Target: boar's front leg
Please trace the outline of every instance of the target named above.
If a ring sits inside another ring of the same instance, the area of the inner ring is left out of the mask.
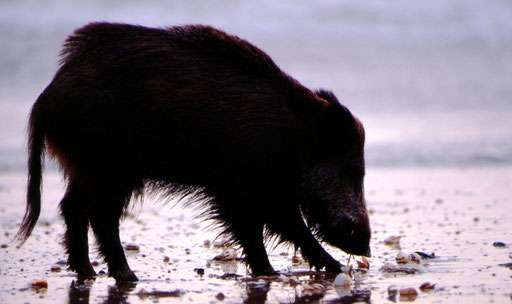
[[[240,191],[232,190],[228,193],[217,194],[216,203],[212,212],[213,218],[221,222],[224,227],[223,234],[229,234],[233,239],[233,241],[242,247],[246,264],[250,267],[253,276],[267,276],[278,275],[270,263],[264,244],[263,231],[264,226],[262,212],[257,206],[260,206],[255,198],[250,198],[242,193],[254,193],[254,191]]]
[[[250,223],[253,221],[248,221],[244,223],[235,223],[231,225],[231,231],[235,239],[241,245],[245,257],[245,261],[251,269],[253,276],[272,276],[277,274],[270,263],[264,244],[263,235],[263,224],[259,223]]]
[[[302,215],[298,209],[290,208],[286,214],[278,218],[273,218],[269,224],[272,231],[280,235],[283,241],[288,241],[292,243],[300,249],[303,256],[309,263],[313,267],[320,271],[324,266],[327,272],[341,272],[341,264],[328,253],[325,250],[313,235],[302,219]]]
[[[90,222],[96,237],[99,247],[100,253],[104,256],[109,268],[109,275],[113,277],[118,281],[137,281],[138,279],[128,265],[121,243],[119,235],[119,220],[130,197],[131,189],[123,189],[115,188],[107,189],[103,188],[94,190],[94,201],[90,213]]]

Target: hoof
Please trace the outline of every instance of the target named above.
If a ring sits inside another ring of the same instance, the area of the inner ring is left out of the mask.
[[[129,269],[124,271],[113,273],[111,273],[110,276],[114,278],[116,281],[123,282],[131,282],[138,281],[138,279],[134,273],[130,270]]]
[[[90,263],[85,263],[87,264],[81,265],[79,266],[70,264],[69,268],[68,269],[73,271],[76,272],[79,277],[92,277],[96,276],[96,273]]]
[[[252,275],[255,277],[261,276],[265,276],[269,277],[274,276],[279,276],[279,273],[277,272],[272,268],[268,269],[267,269],[259,271],[253,271]]]

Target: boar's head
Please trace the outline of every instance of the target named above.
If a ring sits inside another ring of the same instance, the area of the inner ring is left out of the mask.
[[[318,91],[317,96],[324,100],[326,105],[323,110],[320,123],[320,134],[317,138],[318,143],[306,166],[302,176],[302,197],[301,208],[308,225],[319,239],[341,249],[349,254],[371,256],[369,244],[371,232],[365,200],[363,183],[365,172],[364,149],[365,136],[363,127],[359,120],[352,115],[349,110],[339,103],[333,94],[326,91]]]

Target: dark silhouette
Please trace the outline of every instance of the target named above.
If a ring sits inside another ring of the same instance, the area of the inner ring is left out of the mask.
[[[340,264],[323,249],[318,240],[327,242],[351,254],[369,255],[370,227],[363,193],[364,161],[364,130],[360,122],[327,90],[311,91],[280,70],[265,53],[244,40],[207,26],[186,26],[157,29],[121,24],[93,23],[77,30],[67,39],[63,49],[61,66],[54,78],[35,103],[30,114],[27,210],[17,238],[23,241],[29,236],[39,216],[43,158],[45,151],[58,161],[68,183],[66,194],[60,203],[61,212],[67,226],[65,240],[70,268],[82,276],[96,275],[88,257],[87,229],[91,226],[109,268],[109,274],[119,281],[137,279],[127,263],[119,237],[119,220],[132,198],[141,196],[145,191],[160,191],[167,195],[191,195],[189,203],[203,206],[205,215],[219,223],[223,232],[243,248],[244,256],[254,275],[271,275],[276,273],[269,262],[264,245],[265,238],[273,237],[297,246],[312,266],[329,271],[340,271]]]

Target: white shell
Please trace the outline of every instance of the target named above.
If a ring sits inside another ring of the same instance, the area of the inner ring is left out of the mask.
[[[337,286],[347,286],[351,284],[351,280],[350,277],[343,273],[341,273],[337,275],[334,281],[334,285]]]

